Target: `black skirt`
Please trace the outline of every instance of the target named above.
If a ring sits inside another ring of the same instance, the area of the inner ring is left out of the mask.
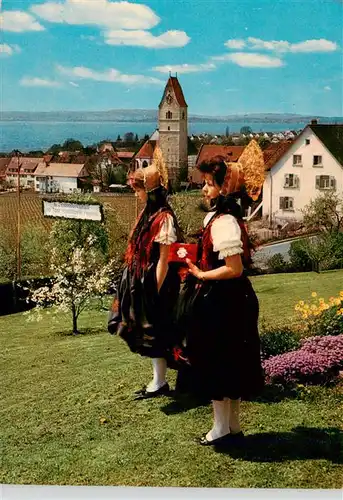
[[[261,364],[260,345],[258,330],[258,321],[259,309],[258,300],[250,282],[246,275],[236,279],[200,282],[191,277],[180,295],[177,318],[177,329],[179,336],[179,341],[183,337],[183,356],[187,358],[192,370],[192,386],[195,393],[209,399],[216,400],[221,400],[226,397],[232,399],[248,399],[260,393],[263,387],[263,373]]]
[[[128,345],[131,351],[150,358],[168,357],[174,342],[173,333],[173,314],[179,293],[180,285],[180,278],[176,268],[171,265],[160,292],[157,291],[156,269],[157,265],[156,258],[138,275],[134,268],[125,268],[120,281],[116,295],[117,301],[117,310],[113,313],[109,322],[109,329],[110,333],[119,335]]]

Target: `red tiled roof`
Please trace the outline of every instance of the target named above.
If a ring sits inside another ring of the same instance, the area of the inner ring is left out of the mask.
[[[166,85],[165,89],[160,105],[160,107],[166,94],[168,90],[172,90],[175,95],[175,97],[180,107],[188,107],[186,102],[184,96],[182,89],[177,77],[172,77],[170,76]]]
[[[37,165],[44,159],[42,158],[21,157],[19,161],[19,162],[21,166],[20,170],[20,174],[23,175],[26,173],[32,173],[36,170]],[[17,173],[18,163],[18,159],[15,157],[13,157],[8,165],[7,169],[7,173],[14,173],[9,170],[11,170]]]
[[[134,152],[122,151],[118,151],[117,155],[118,155],[119,158],[126,159],[131,159],[134,155],[135,154]]]
[[[0,177],[5,177],[6,175],[6,171],[9,164],[11,160],[11,158],[9,157],[5,158],[0,158]]]
[[[269,145],[263,152],[265,164],[265,170],[268,171],[270,170],[292,145],[294,141],[290,141],[281,141],[277,143]]]
[[[209,161],[216,156],[222,156],[228,161],[233,162],[237,162],[239,158],[242,154],[246,146],[233,146],[211,145],[202,145],[197,157],[196,164],[198,167],[201,163],[205,161]]]
[[[153,158],[153,155],[156,144],[155,141],[146,141],[136,155],[135,158]]]

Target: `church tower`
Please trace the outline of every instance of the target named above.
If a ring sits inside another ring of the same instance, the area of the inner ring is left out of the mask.
[[[188,167],[188,125],[187,104],[184,97],[182,89],[177,77],[170,76],[166,85],[162,99],[159,106],[159,144],[169,172],[170,181],[174,182],[178,179],[181,169]]]

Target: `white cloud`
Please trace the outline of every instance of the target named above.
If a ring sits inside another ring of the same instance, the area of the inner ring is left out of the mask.
[[[16,53],[20,53],[21,51],[20,47],[17,45],[9,45],[5,43],[1,43],[3,44],[0,44],[0,57],[6,57],[11,56]]]
[[[226,54],[219,56],[215,56],[211,59],[218,61],[228,61],[236,64],[242,67],[246,67],[273,68],[284,66],[284,62],[280,58],[268,56],[262,54],[254,53],[248,53],[236,52],[238,53]]]
[[[3,31],[19,32],[34,31],[44,31],[45,29],[33,16],[25,12],[21,11],[5,11],[0,17],[1,25]]]
[[[22,86],[33,87],[60,87],[62,83],[48,79],[36,77],[25,77],[21,79],[20,83]]]
[[[136,4],[125,1],[114,2],[107,0],[66,0],[63,2],[48,2],[41,4],[33,5],[30,10],[44,20],[55,23],[64,23],[72,25],[92,25],[109,29],[144,29],[149,29],[158,24],[160,20],[150,7],[140,4]]]
[[[324,89],[326,91],[330,91],[333,89],[329,86],[325,86]]]
[[[149,48],[161,48],[184,47],[191,40],[184,31],[168,31],[159,36],[155,36],[151,33],[147,31],[141,30],[128,31],[126,30],[112,30],[105,33],[105,42],[110,45],[116,45],[139,46]]]
[[[69,84],[74,87],[77,87],[78,89],[79,86],[80,85],[72,81],[70,81]]]
[[[325,39],[315,39],[307,40],[297,43],[291,43],[288,41],[278,41],[274,40],[270,41],[266,41],[258,38],[250,37],[245,41],[243,40],[228,40],[225,44],[227,47],[232,49],[245,47],[251,50],[265,50],[274,51],[282,53],[300,53],[323,52],[331,52],[337,50],[338,47],[336,43]],[[235,47],[235,42],[241,42],[243,43],[242,47]]]
[[[241,49],[245,47],[246,43],[244,40],[238,39],[229,39],[224,45],[229,48],[232,49]]]
[[[236,88],[226,88],[225,91],[228,92],[237,92],[240,90]]]
[[[98,71],[85,67],[73,67],[69,68],[58,65],[57,69],[61,74],[69,77],[103,82],[107,82],[129,84],[152,84],[163,85],[166,83],[156,78],[144,76],[145,75],[124,74],[117,70],[112,68],[102,71]]]
[[[192,73],[206,71],[211,71],[217,68],[213,63],[207,63],[205,64],[199,64],[197,65],[189,64],[173,65],[155,66],[153,70],[161,73],[168,74],[169,72],[183,74],[188,73]]]

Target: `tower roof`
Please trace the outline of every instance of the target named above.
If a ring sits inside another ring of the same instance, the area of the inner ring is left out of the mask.
[[[164,93],[161,101],[159,106],[161,106],[165,96],[168,90],[172,90],[175,95],[176,100],[180,107],[188,107],[187,103],[186,103],[182,89],[177,77],[174,77],[170,76],[166,85]]]

